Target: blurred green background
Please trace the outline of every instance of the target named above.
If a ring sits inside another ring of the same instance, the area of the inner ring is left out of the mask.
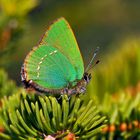
[[[136,37],[138,38],[140,33],[140,7],[140,0],[134,0],[132,1],[128,0],[108,0],[104,1],[100,0],[70,0],[72,1],[64,0],[28,0],[30,1],[22,0],[0,0],[0,45],[1,55],[0,66],[7,70],[10,78],[14,79],[18,84],[21,84],[20,79],[20,69],[22,64],[25,57],[32,47],[36,45],[42,35],[46,30],[49,24],[54,20],[62,16],[66,18],[69,22],[73,29],[79,45],[86,66],[92,55],[96,47],[100,45],[100,49],[98,57],[102,63],[106,64],[106,57],[115,52],[114,50],[120,50],[121,47],[120,42],[122,42],[128,38],[130,39]],[[96,67],[100,67],[100,63],[99,65]]]

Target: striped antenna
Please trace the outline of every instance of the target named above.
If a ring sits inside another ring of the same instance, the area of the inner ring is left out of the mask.
[[[89,63],[85,71],[86,72],[88,72],[92,67],[93,60],[94,60],[99,50],[99,47],[97,47],[94,53],[92,58]],[[94,66],[99,63],[99,60],[97,60],[95,64],[94,65]]]

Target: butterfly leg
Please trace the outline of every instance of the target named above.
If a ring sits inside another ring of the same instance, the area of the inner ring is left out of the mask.
[[[61,94],[57,99],[58,100],[62,99],[64,95],[65,94]],[[71,100],[70,99],[70,96],[69,95],[67,101]]]
[[[65,88],[61,91],[60,95],[61,96],[56,99],[60,100],[64,95],[65,94],[69,93],[68,92],[68,88]]]
[[[56,99],[59,100],[63,97],[63,94],[62,94]]]
[[[73,94],[67,94],[68,98],[68,102],[70,100]]]

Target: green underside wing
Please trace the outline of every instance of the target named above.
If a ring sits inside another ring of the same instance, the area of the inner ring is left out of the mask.
[[[26,73],[27,79],[25,80],[31,80],[40,86],[50,89],[60,89],[65,87],[70,84],[71,85],[75,85],[77,81],[81,79],[83,75],[84,71],[84,67],[82,58],[75,38],[73,33],[68,23],[64,18],[60,18],[52,24],[48,30],[46,32],[37,47],[34,47],[32,51],[28,54],[25,60],[24,67]]]

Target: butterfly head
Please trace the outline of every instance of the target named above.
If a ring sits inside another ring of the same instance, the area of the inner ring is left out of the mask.
[[[87,83],[89,83],[91,79],[91,74],[87,73],[84,73],[83,80]]]
[[[77,85],[72,88],[68,89],[68,88],[63,89],[62,92],[63,93],[67,93],[68,95],[77,94],[81,94],[85,93],[87,84],[90,82],[91,78],[91,74],[87,73],[84,73],[83,77],[77,84]]]
[[[79,81],[79,85],[77,87],[77,91],[79,94],[84,93],[85,93],[87,84],[90,82],[91,78],[91,74],[87,73],[84,73],[83,77],[81,81],[80,83]]]

